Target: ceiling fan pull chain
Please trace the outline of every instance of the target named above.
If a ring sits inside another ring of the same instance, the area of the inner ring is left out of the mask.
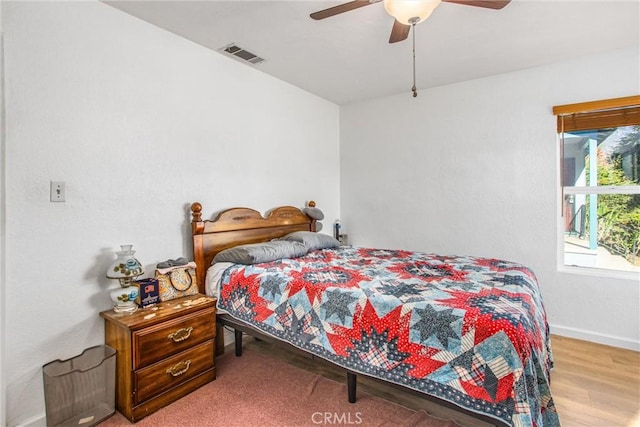
[[[413,51],[413,85],[412,90],[414,99],[416,96],[417,98],[416,78],[416,74],[415,53],[415,23],[416,22],[412,23],[412,31]]]

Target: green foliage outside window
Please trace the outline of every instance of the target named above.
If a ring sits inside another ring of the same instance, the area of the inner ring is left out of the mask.
[[[598,244],[625,257],[631,263],[640,265],[640,194],[609,194],[598,196],[597,212],[599,220],[597,234]],[[640,126],[634,126],[631,131],[621,139],[620,147],[614,155],[609,155],[602,150],[598,150],[598,186],[631,186],[638,185],[640,165]],[[625,156],[630,156],[628,160],[632,162],[631,166],[626,172],[623,166],[623,160]]]

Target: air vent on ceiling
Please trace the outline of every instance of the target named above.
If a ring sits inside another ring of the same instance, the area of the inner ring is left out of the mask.
[[[230,44],[219,49],[219,50],[251,64],[258,64],[264,61],[264,59],[234,44]]]

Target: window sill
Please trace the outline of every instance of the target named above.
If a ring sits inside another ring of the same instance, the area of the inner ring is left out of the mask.
[[[610,278],[629,280],[636,280],[640,285],[640,272],[635,272],[629,271],[629,272],[589,267],[583,267],[562,265],[558,267],[558,272],[562,273]]]

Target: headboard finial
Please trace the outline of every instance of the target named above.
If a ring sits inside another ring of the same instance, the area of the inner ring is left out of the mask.
[[[316,205],[315,201],[312,200],[308,202],[308,207],[315,207]]]
[[[192,217],[192,222],[199,222],[203,219],[201,219],[202,211],[202,207],[201,203],[197,202],[195,202],[191,205]]]

